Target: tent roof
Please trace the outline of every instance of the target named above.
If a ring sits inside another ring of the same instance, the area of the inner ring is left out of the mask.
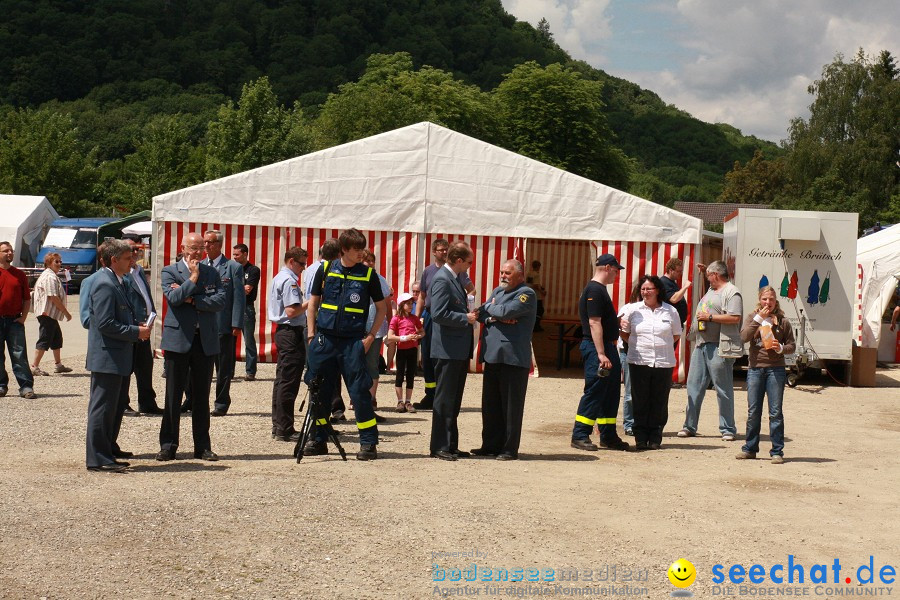
[[[861,238],[857,241],[857,258],[859,262],[865,261],[871,261],[888,258],[893,258],[892,262],[896,263],[895,268],[900,269],[900,224],[898,224]]]
[[[701,243],[701,220],[431,123],[424,122],[155,197],[153,204],[153,220],[341,228],[353,227],[372,230],[564,239]]]
[[[857,243],[857,261],[863,268],[865,282],[862,291],[863,331],[862,345],[866,347],[878,347],[881,335],[881,319],[892,298],[900,276],[900,225],[896,225],[859,239]]]
[[[0,194],[0,205],[2,205],[3,219],[5,223],[14,227],[23,221],[33,213],[41,204],[45,202],[49,205],[49,200],[44,196],[18,195],[10,195]]]

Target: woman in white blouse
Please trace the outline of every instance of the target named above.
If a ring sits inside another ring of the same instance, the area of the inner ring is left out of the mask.
[[[682,332],[679,315],[674,307],[662,301],[663,287],[659,277],[645,274],[640,280],[640,292],[643,302],[632,305],[632,310],[621,322],[622,336],[628,343],[627,361],[629,366],[632,402],[634,417],[633,431],[637,450],[659,449],[662,441],[662,432],[668,417],[668,400],[675,360],[674,347]]]

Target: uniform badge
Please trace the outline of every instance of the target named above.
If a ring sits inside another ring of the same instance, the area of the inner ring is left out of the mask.
[[[519,300],[521,303],[525,303],[528,302],[528,295],[523,293],[519,296]]]
[[[356,303],[358,303],[361,299],[360,295],[357,293],[351,293],[350,298],[351,302]]]

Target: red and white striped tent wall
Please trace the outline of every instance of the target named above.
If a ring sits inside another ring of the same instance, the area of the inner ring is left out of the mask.
[[[701,220],[430,123],[425,122],[155,197],[152,220],[155,224],[153,272],[157,282],[161,268],[176,257],[182,234],[215,228],[224,232],[226,249],[241,241],[250,247],[250,259],[264,271],[258,300],[260,359],[273,360],[272,327],[265,319],[266,286],[281,265],[283,253],[291,244],[304,247],[312,258],[324,240],[351,226],[364,231],[378,260],[377,267],[397,293],[406,291],[430,259],[430,243],[437,237],[468,242],[475,250],[475,263],[470,271],[481,301],[499,283],[499,266],[507,257],[541,260],[560,306],[569,305],[567,312],[577,311],[577,298],[590,275],[596,240],[617,240],[598,243],[618,245],[628,278],[638,279],[641,269],[657,267],[651,272],[660,273],[666,256],[687,252],[701,241]],[[626,298],[628,293],[613,290],[614,299]],[[157,304],[162,305],[161,289],[156,289]]]
[[[201,222],[164,222],[159,229],[161,260],[155,262],[163,265],[172,264],[180,250],[180,241],[185,234],[191,232],[202,233],[213,228],[222,231],[225,242],[223,251],[237,243],[245,243],[249,249],[249,261],[262,269],[257,302],[257,342],[260,362],[274,362],[277,358],[277,349],[274,345],[275,326],[266,319],[270,282],[282,267],[284,253],[289,247],[298,246],[308,250],[311,262],[326,239],[339,237],[339,230],[285,227],[241,225]],[[421,271],[421,265],[427,256],[420,260],[420,248],[430,248],[432,240],[441,237],[450,241],[464,241],[472,247],[477,259],[468,273],[477,287],[478,300],[483,301],[487,294],[499,284],[499,266],[508,258],[516,255],[517,239],[499,236],[474,236],[458,234],[431,234],[423,235],[407,232],[363,231],[376,257],[376,271],[385,277],[395,294],[411,290],[412,284]],[[243,361],[245,353],[243,339],[237,341],[237,358]],[[474,357],[470,368],[477,369]],[[163,302],[163,316],[167,308]]]
[[[579,297],[587,281],[592,277],[592,262],[599,254],[610,253],[617,257],[624,268],[616,282],[608,287],[614,306],[620,307],[628,302],[633,288],[644,274],[664,275],[664,268],[669,259],[675,257],[679,258],[689,267],[695,263],[700,247],[695,244],[647,242],[595,241],[554,240],[528,239],[525,244],[525,253],[528,261],[537,260],[542,263],[541,269],[543,285],[549,291],[545,303],[545,317],[577,317]],[[681,343],[676,356],[678,361],[672,379],[682,383],[686,378],[689,355],[688,344]],[[688,289],[687,300],[689,305],[693,305],[694,289]]]

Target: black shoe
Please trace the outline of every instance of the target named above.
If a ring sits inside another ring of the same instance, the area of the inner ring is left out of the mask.
[[[113,464],[118,465],[124,467],[129,467],[130,465],[130,463],[126,461],[120,461],[116,460]]]
[[[635,445],[635,449],[638,450],[649,450],[650,446],[648,442],[646,441],[638,441]]]
[[[588,437],[583,439],[571,439],[571,447],[582,450],[589,451],[598,451],[598,446],[592,443]]]
[[[218,455],[211,450],[207,449],[202,451],[194,451],[194,458],[212,462],[214,461],[218,461],[219,459]]]
[[[443,450],[439,450],[430,454],[431,456],[442,460],[449,461],[454,461],[458,460],[458,456],[448,451]]]
[[[419,410],[433,410],[433,399],[427,396],[419,402],[413,403],[413,407]]]
[[[87,467],[88,471],[98,472],[121,473],[126,471],[127,467],[121,464],[113,463],[97,466],[91,467]]]
[[[227,413],[227,411],[222,409],[215,408],[210,412],[210,416],[217,417],[225,416]]]
[[[164,413],[163,409],[157,406],[153,406],[146,408],[140,408],[139,411],[141,414],[152,415],[160,415]]]
[[[602,447],[611,449],[615,450],[626,451],[629,449],[630,445],[626,442],[618,437],[614,439],[609,441],[605,441],[601,440],[599,444],[601,448]]]
[[[175,460],[176,456],[176,453],[174,449],[164,449],[159,451],[155,458],[158,461],[168,461]]]
[[[328,451],[327,442],[322,442],[310,441],[306,443],[303,449],[303,456],[312,456],[327,455]]]
[[[182,404],[180,408],[180,412],[183,414],[192,412],[192,405],[186,404]]]
[[[505,452],[497,455],[496,460],[501,461],[510,461],[517,460],[518,456],[514,454]]]
[[[357,460],[362,461],[368,461],[377,459],[377,450],[376,445],[361,445],[359,451],[356,455]]]
[[[250,382],[255,381],[256,377],[256,375],[252,373],[247,373],[245,376],[245,381]]]
[[[655,450],[660,450],[661,448],[661,444],[659,443],[653,442],[649,444],[650,449]]]
[[[493,451],[483,448],[476,448],[471,450],[471,454],[475,456],[494,456],[494,457],[498,456],[499,452]]]
[[[467,458],[472,457],[470,453],[465,451],[461,451],[457,450],[458,451],[452,452],[459,458]]]
[[[140,412],[133,410],[129,404],[125,409],[123,414],[126,416],[132,417],[136,417],[140,416]]]
[[[130,458],[134,456],[132,452],[120,450],[113,450],[112,454],[116,458]]]
[[[295,432],[288,434],[273,434],[272,437],[275,440],[285,442],[293,442],[295,443],[300,440],[301,434],[300,432]]]

